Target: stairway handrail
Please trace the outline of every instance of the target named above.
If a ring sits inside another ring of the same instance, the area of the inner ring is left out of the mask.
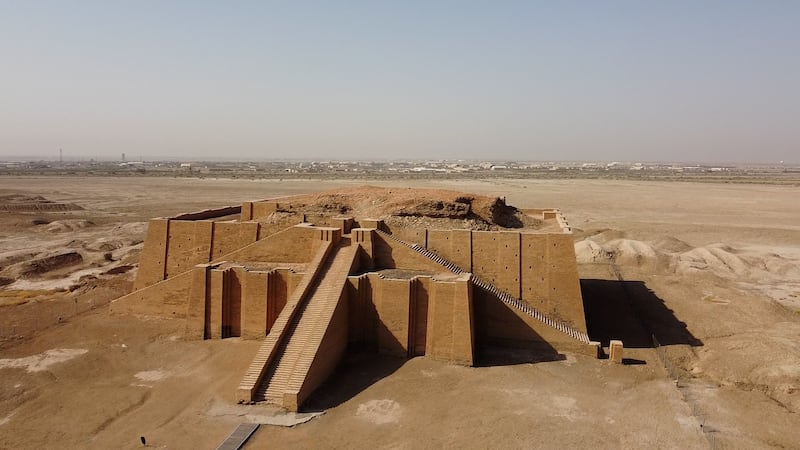
[[[590,340],[588,334],[565,323],[554,319],[536,308],[523,299],[520,299],[488,282],[483,280],[472,273],[473,284],[495,295],[503,302],[553,328],[583,343],[589,344]],[[454,263],[432,251],[417,243],[410,243],[380,229],[374,229],[378,234],[391,239],[407,247],[450,270],[452,272],[457,274],[468,273]]]

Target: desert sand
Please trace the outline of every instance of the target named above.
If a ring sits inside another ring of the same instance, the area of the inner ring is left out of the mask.
[[[800,441],[800,232],[799,186],[597,180],[545,180],[413,181],[414,186],[504,197],[516,207],[559,207],[573,228],[590,337],[598,340],[623,339],[628,365],[566,353],[560,361],[538,362],[536,356],[487,351],[480,367],[454,367],[420,357],[407,361],[354,353],[311,401],[311,414],[288,416],[272,409],[233,406],[234,391],[259,342],[243,340],[184,341],[180,321],[108,314],[107,303],[130,290],[148,219],[257,199],[362,185],[360,181],[187,179],[154,178],[0,177],[0,198],[7,205],[0,222],[0,448],[137,448],[143,435],[150,446],[160,448],[214,448],[240,423],[252,421],[296,426],[263,425],[248,444],[248,448],[318,447],[621,448],[797,448]],[[409,181],[395,180],[372,184],[405,188]],[[653,349],[652,332],[662,336],[660,349]]]

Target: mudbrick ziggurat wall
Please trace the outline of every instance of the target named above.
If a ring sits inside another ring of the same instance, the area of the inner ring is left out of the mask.
[[[356,217],[300,215],[296,224],[265,221],[281,210],[290,200],[249,202],[239,206],[150,220],[133,292],[111,304],[114,312],[177,317],[185,320],[187,337],[199,339],[242,338],[263,340],[235,395],[243,403],[266,401],[295,411],[330,374],[348,348],[368,349],[402,357],[424,356],[459,364],[472,365],[486,346],[521,346],[548,349],[595,352],[588,340],[571,232],[558,210],[525,210],[549,226],[539,231],[500,231],[446,230],[388,225],[382,220]]]

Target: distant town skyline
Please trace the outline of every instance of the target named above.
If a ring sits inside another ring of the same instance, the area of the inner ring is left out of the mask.
[[[0,155],[0,162],[16,163],[20,162],[71,163],[88,163],[92,162],[105,163],[143,162],[152,163],[164,162],[219,163],[269,163],[273,162],[296,163],[345,162],[351,163],[362,162],[367,163],[420,162],[461,163],[468,164],[491,163],[508,163],[531,164],[543,163],[552,164],[599,164],[603,165],[624,164],[660,164],[713,166],[711,165],[734,166],[760,165],[777,167],[782,166],[792,167],[800,166],[800,162],[786,161],[732,161],[710,160],[632,160],[582,159],[533,159],[489,158],[383,158],[376,157],[356,158],[337,158],[333,157],[309,158],[302,157],[294,158],[246,157],[233,157],[227,158],[219,156],[205,157],[194,157],[190,155],[146,157],[142,156],[128,157],[124,160],[118,157],[108,156],[99,157],[89,156],[74,156],[66,155],[61,158],[57,155],[39,156],[11,155]]]
[[[0,52],[6,57],[0,76],[0,158],[58,160],[60,148],[66,159],[147,159],[316,160],[401,159],[516,161],[649,161],[755,163],[800,163],[800,26],[800,2],[516,2],[231,2],[33,2],[3,2],[0,18]]]

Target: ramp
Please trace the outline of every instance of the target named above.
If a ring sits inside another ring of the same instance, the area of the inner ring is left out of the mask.
[[[259,424],[249,423],[241,423],[217,448],[217,450],[238,450],[242,448],[246,442],[255,432],[259,428]]]

